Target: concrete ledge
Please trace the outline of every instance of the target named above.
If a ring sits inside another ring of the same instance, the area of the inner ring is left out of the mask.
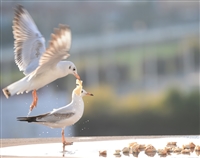
[[[107,150],[107,157],[115,157],[114,152],[119,149],[121,150],[129,145],[129,143],[136,142],[140,144],[144,144],[146,145],[151,144],[157,149],[163,149],[167,143],[173,141],[177,142],[177,146],[182,147],[182,145],[188,144],[192,142],[197,145],[200,145],[200,135],[187,135],[183,136],[120,136],[98,137],[74,137],[66,138],[67,141],[74,142],[74,144],[66,147],[66,151],[64,154],[65,157],[72,157],[70,158],[79,157],[87,157],[87,158],[91,157],[96,158],[94,157],[99,157],[99,150]],[[15,157],[22,158],[26,157],[30,158],[35,157],[62,157],[63,155],[62,149],[61,138],[28,138],[24,139],[1,139],[1,143],[0,154],[3,157]],[[173,153],[169,155],[166,155],[166,157],[182,157],[193,158],[198,157],[198,153],[191,151],[188,155],[178,154]],[[143,150],[137,156],[142,158],[149,157]],[[156,158],[161,157],[157,153],[152,157]],[[128,157],[121,152],[121,158]],[[128,155],[131,157],[134,157],[133,153]]]
[[[182,137],[188,137],[190,136],[182,135],[184,136],[170,135],[158,136],[160,135],[156,136],[110,136],[86,137],[66,137],[66,141],[67,140],[71,142],[94,141],[111,140],[131,139],[144,139],[161,138],[165,138]],[[57,137],[59,138],[28,138],[4,139],[0,139],[1,145],[0,147],[5,147],[21,145],[37,144],[44,143],[60,143],[61,141],[61,137]],[[192,135],[190,137],[196,137],[199,135]]]

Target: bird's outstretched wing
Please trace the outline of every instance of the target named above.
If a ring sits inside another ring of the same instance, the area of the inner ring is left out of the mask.
[[[41,57],[39,61],[39,65],[37,69],[36,70],[35,74],[38,74],[50,68],[51,67],[56,66],[58,62],[62,60],[67,58],[69,55],[69,53],[68,53],[71,46],[71,31],[69,27],[70,26],[60,24],[59,27],[54,30],[54,34],[51,35],[51,39],[49,43],[49,46],[45,52]]]
[[[26,9],[22,8],[24,7],[20,5],[18,5],[15,10],[15,15],[12,28],[13,28],[13,33],[15,41],[14,42],[15,62],[18,67],[20,71],[24,71],[24,75],[25,73],[26,75],[30,73],[38,67],[39,60],[41,55],[45,52],[46,48],[45,47],[45,40],[35,24],[32,18]]]

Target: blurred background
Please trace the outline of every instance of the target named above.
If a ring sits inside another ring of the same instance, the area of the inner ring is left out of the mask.
[[[1,89],[18,80],[24,76],[18,69],[14,62],[12,24],[14,13],[14,9],[17,4],[23,5],[28,11],[46,40],[46,47],[54,28],[60,23],[70,25],[72,32],[72,47],[70,51],[71,56],[68,59],[74,62],[78,68],[78,72],[83,82],[84,89],[94,94],[94,97],[84,97],[85,107],[84,114],[80,121],[73,126],[66,128],[66,136],[103,136],[126,135],[183,135],[200,134],[200,123],[199,80],[200,67],[199,54],[199,2],[174,2],[170,1],[144,2],[47,2],[26,2],[21,1],[20,3],[14,2],[2,2],[1,59]],[[60,137],[61,129],[51,129],[40,125],[17,122],[15,117],[27,115],[32,99],[31,93],[16,96],[6,99],[1,91],[1,138],[8,138],[39,137]],[[38,91],[39,99],[37,109],[36,107],[30,115],[36,115],[44,113],[65,105],[71,101],[71,95],[72,91],[75,87],[75,77],[71,75],[64,78],[59,79],[48,85]]]

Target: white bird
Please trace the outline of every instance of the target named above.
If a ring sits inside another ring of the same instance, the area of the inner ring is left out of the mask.
[[[82,117],[84,110],[84,102],[82,98],[82,97],[86,95],[93,96],[93,94],[87,92],[83,89],[82,88],[82,81],[78,80],[76,80],[77,86],[73,91],[72,94],[72,102],[67,105],[57,109],[53,109],[53,111],[41,115],[29,117],[17,117],[18,121],[26,121],[30,123],[35,123],[47,126],[51,128],[62,128],[62,138],[63,148],[63,152],[65,151],[65,147],[66,145],[70,145],[73,143],[67,142],[66,142],[64,134],[64,130],[66,126],[69,126],[74,124]]]
[[[55,33],[51,35],[51,39],[49,43],[49,46],[46,50],[45,45],[45,39],[39,31],[33,20],[27,11],[23,7],[19,5],[15,11],[15,16],[13,22],[13,31],[15,42],[14,41],[15,62],[21,72],[22,70],[25,75],[25,77],[18,81],[10,85],[3,89],[4,95],[8,98],[11,96],[25,92],[33,91],[32,93],[33,97],[33,101],[30,107],[29,114],[37,104],[38,97],[36,91],[40,88],[52,82],[57,79],[65,76],[69,74],[73,74],[77,79],[80,79],[79,75],[78,75],[76,66],[70,61],[60,61],[66,59],[69,55],[69,50],[71,46],[71,32],[69,27],[65,25],[59,25],[59,27],[54,30]]]

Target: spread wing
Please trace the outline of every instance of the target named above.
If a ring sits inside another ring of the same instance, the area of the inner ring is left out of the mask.
[[[16,7],[15,12],[15,16],[13,22],[13,33],[15,41],[14,42],[15,62],[18,67],[20,71],[24,71],[24,75],[25,73],[26,75],[30,73],[38,67],[38,65],[40,57],[46,49],[45,46],[45,40],[39,31],[28,11],[23,8],[24,7],[20,5]]]
[[[69,55],[68,53],[71,46],[71,32],[70,28],[66,25],[64,25],[60,24],[59,27],[54,30],[54,34],[51,35],[51,39],[49,43],[49,46],[45,52],[41,57],[39,61],[39,66],[36,71],[35,74],[38,74],[42,72],[51,67],[56,66],[58,62],[62,60],[67,58]]]

